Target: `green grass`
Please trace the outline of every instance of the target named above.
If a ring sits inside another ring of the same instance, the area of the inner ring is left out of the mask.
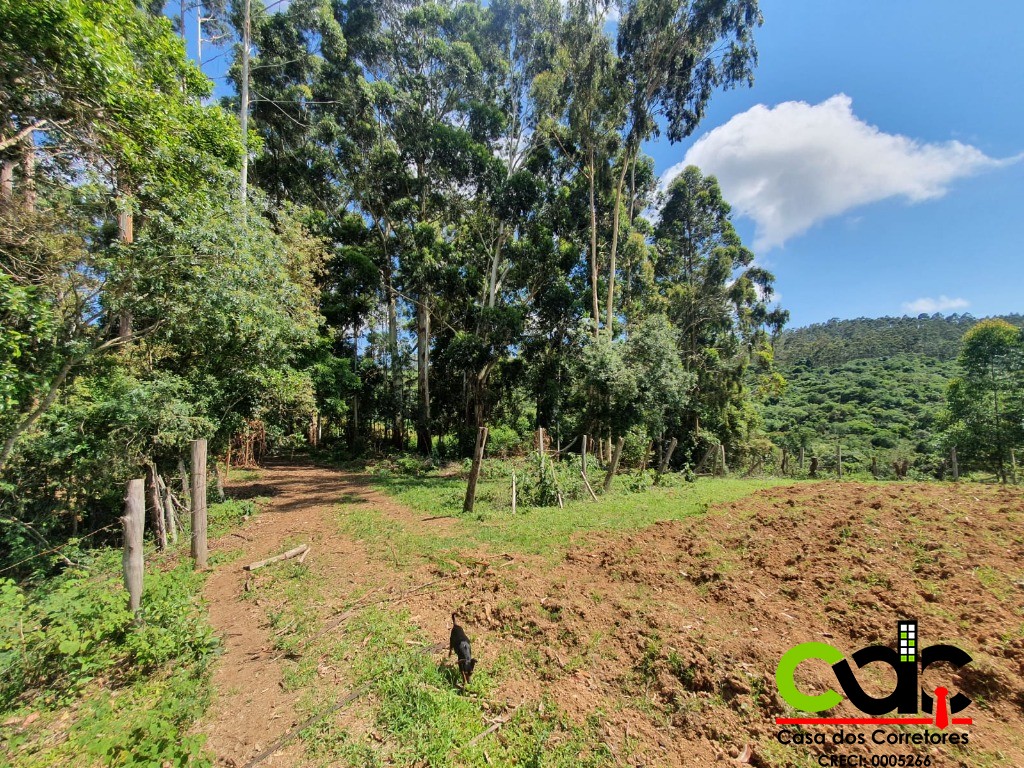
[[[560,558],[570,547],[574,538],[592,531],[625,531],[643,528],[661,520],[678,520],[705,513],[711,505],[735,501],[761,489],[787,484],[793,481],[769,478],[700,478],[693,483],[671,480],[635,493],[628,488],[637,481],[629,476],[619,476],[610,493],[599,495],[597,500],[568,500],[564,508],[519,506],[514,516],[511,511],[511,476],[492,471],[491,475],[480,480],[474,512],[465,516],[461,511],[466,482],[462,476],[443,476],[433,473],[422,476],[383,475],[375,480],[377,487],[426,517],[441,515],[456,517],[452,532],[444,534],[429,531],[429,521],[415,531],[397,521],[386,517],[366,503],[351,502],[340,505],[343,531],[374,545],[378,553],[405,565],[417,552],[431,559],[478,547],[497,552],[518,552]],[[516,472],[521,480],[524,470],[521,466]]]
[[[284,564],[264,572],[252,592],[265,601],[278,648],[292,653],[284,676],[286,687],[302,692],[298,706],[300,717],[320,716],[301,733],[309,760],[324,766],[428,765],[433,766],[606,766],[613,757],[600,737],[600,722],[571,723],[550,700],[528,701],[513,709],[492,698],[506,675],[514,674],[524,662],[511,653],[475,675],[466,690],[460,690],[458,671],[445,652],[432,650],[432,641],[414,624],[408,611],[384,604],[361,609],[335,629],[320,635],[326,585],[318,584],[302,564]],[[332,710],[345,695],[361,689],[362,695],[338,712]],[[499,717],[504,722],[496,732],[484,734]]]
[[[146,543],[142,625],[133,623],[122,581],[121,549],[105,548],[80,553],[85,567],[67,570],[28,589],[0,578],[0,721],[35,717],[31,723],[0,729],[0,765],[43,766],[70,764],[89,766],[213,765],[203,750],[204,737],[189,733],[192,724],[203,714],[210,700],[209,667],[218,645],[200,598],[206,575],[194,571],[188,556],[188,531],[180,533],[176,550],[158,554]],[[209,505],[210,532],[225,532],[256,511],[252,502],[229,502]],[[214,553],[212,559],[226,561],[238,556],[238,551]]]

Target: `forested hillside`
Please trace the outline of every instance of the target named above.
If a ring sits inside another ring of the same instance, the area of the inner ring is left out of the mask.
[[[189,439],[207,437],[219,465],[251,461],[265,451],[313,444],[342,456],[407,449],[440,459],[470,455],[479,426],[492,427],[495,448],[525,448],[537,426],[568,442],[585,431],[607,459],[614,437],[627,434],[636,451],[678,435],[682,462],[721,442],[740,461],[760,428],[745,381],[752,370],[755,388],[773,384],[769,343],[788,318],[771,300],[774,280],[739,239],[715,179],[689,167],[660,195],[643,143],[662,131],[674,142],[694,132],[714,91],[751,82],[760,14],[753,0],[704,5],[624,3],[616,37],[606,35],[604,6],[552,0],[369,3],[298,0],[280,5],[205,3],[202,24],[217,56],[234,59],[220,104],[201,64],[186,57],[181,20],[163,16],[161,5],[127,1],[9,0],[0,4],[0,155],[4,177],[0,197],[0,500],[5,512],[5,559],[33,553],[39,540],[101,529],[116,519],[125,481],[152,463],[163,477],[175,476]]]
[[[843,446],[844,462],[852,469],[870,469],[872,456],[883,474],[892,474],[891,461],[909,459],[913,468],[924,475],[941,471],[949,443],[944,419],[949,383],[961,373],[956,361],[961,351],[963,335],[980,321],[969,315],[837,320],[782,332],[776,344],[776,362],[788,385],[780,395],[767,399],[763,408],[766,428],[778,445],[822,455],[825,466],[833,467],[838,445]],[[1006,315],[1003,319],[1018,327],[1024,327],[1023,315]]]
[[[832,319],[827,322],[784,331],[780,336],[775,345],[776,361],[785,368],[799,363],[816,367],[833,366],[860,359],[882,359],[903,354],[918,355],[944,362],[954,361],[959,353],[964,333],[977,323],[978,319],[968,314],[954,314],[947,316],[936,314],[911,317],[860,318],[847,320]],[[1012,314],[1001,318],[1016,326],[1024,328],[1024,315]]]

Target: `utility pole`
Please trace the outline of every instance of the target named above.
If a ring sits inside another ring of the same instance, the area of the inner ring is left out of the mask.
[[[248,161],[247,136],[249,101],[249,64],[251,27],[251,0],[245,0],[244,5],[243,38],[241,56],[241,70],[240,119],[243,151],[241,167],[240,186],[240,195],[244,216],[247,198],[247,183]]]

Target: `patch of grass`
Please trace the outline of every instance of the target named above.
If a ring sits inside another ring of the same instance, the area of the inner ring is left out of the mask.
[[[223,534],[241,525],[249,519],[257,514],[259,499],[243,500],[237,500],[229,499],[224,502],[209,504],[207,512],[208,536],[212,538]]]
[[[551,701],[532,701],[512,710],[493,699],[502,679],[533,663],[516,650],[510,650],[489,667],[479,669],[464,692],[456,665],[442,652],[433,652],[430,640],[414,625],[408,612],[385,605],[363,608],[331,631],[322,633],[324,586],[316,582],[302,565],[270,566],[255,583],[252,591],[265,600],[277,648],[294,651],[295,660],[286,665],[284,679],[290,689],[303,691],[298,707],[302,716],[325,714],[301,733],[308,757],[323,766],[425,765],[438,766],[603,766],[612,756],[601,740],[598,723],[570,723]],[[363,689],[364,694],[337,714],[330,712],[346,694]],[[484,735],[496,717],[506,719],[498,731]]]
[[[371,729],[362,732],[340,729],[329,718],[302,733],[311,753],[328,765],[377,765],[382,764],[448,766],[504,765],[509,766],[604,766],[611,755],[600,741],[597,725],[569,723],[551,702],[535,702],[501,714],[503,707],[490,701],[502,666],[478,671],[465,691],[460,690],[456,666],[432,653],[426,638],[411,624],[408,613],[370,607],[351,619],[332,641],[330,657],[348,663],[354,685],[369,686]],[[489,726],[487,718],[507,717],[499,733],[484,734]]]
[[[711,505],[732,502],[759,490],[792,482],[778,479],[702,478],[693,483],[665,484],[649,488],[642,493],[631,493],[625,488],[627,477],[616,478],[620,488],[599,496],[597,502],[583,500],[566,502],[565,507],[519,507],[515,516],[511,514],[511,477],[491,477],[480,481],[474,517],[460,514],[465,485],[464,477],[433,473],[415,476],[378,475],[375,482],[378,487],[407,506],[431,515],[446,514],[458,515],[453,527],[457,535],[445,536],[429,532],[413,532],[397,521],[386,519],[367,505],[348,504],[343,506],[343,527],[346,532],[368,542],[390,541],[399,562],[407,562],[414,553],[433,554],[476,545],[497,552],[520,552],[558,558],[570,548],[574,536],[597,530],[622,531],[643,528],[662,520],[678,520],[706,512]]]
[[[109,548],[94,553],[86,569],[70,569],[28,593],[8,581],[0,582],[0,667],[5,671],[0,686],[0,720],[35,715],[36,721],[4,734],[4,751],[24,767],[66,764],[116,766],[169,765],[212,765],[202,751],[203,737],[187,734],[191,723],[205,710],[209,696],[207,669],[217,643],[200,606],[199,595],[205,576],[195,573],[187,560],[172,566],[166,557],[147,552],[142,624],[135,624],[127,606],[127,595],[121,583],[121,553]]]

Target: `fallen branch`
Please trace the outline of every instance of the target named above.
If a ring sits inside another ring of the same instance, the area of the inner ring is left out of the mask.
[[[300,556],[304,556],[309,549],[309,544],[305,544],[278,555],[244,566],[243,569],[247,571],[252,571],[270,564],[284,560]]]
[[[520,707],[516,706],[507,716],[495,720],[487,729],[471,739],[462,749],[470,747],[490,734],[495,732],[508,722],[512,720]]]

